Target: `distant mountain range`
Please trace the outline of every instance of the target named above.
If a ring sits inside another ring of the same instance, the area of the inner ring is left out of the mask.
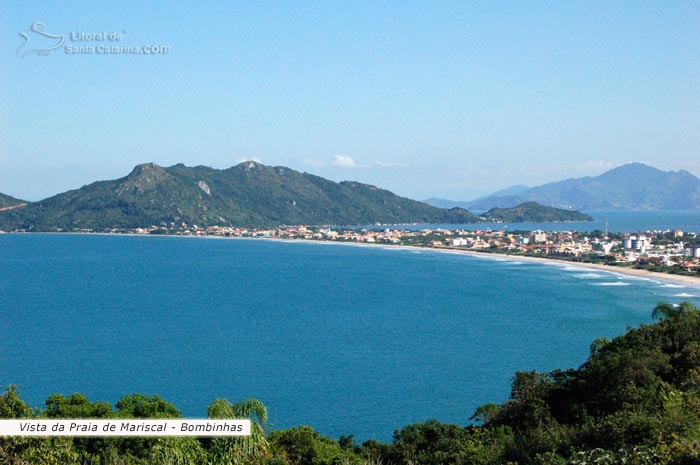
[[[631,163],[613,169],[598,176],[569,179],[530,188],[519,186],[468,202],[435,201],[431,198],[427,203],[445,208],[455,205],[477,211],[484,211],[496,207],[507,208],[526,202],[536,202],[542,205],[574,210],[662,210],[666,209],[685,210],[700,210],[700,179],[685,170],[675,171],[663,171],[641,163]]]
[[[591,218],[572,212],[548,208],[532,203],[509,210],[495,210],[479,217],[462,208],[445,209],[402,197],[374,186],[348,181],[338,183],[313,175],[282,167],[269,167],[250,160],[223,171],[203,166],[190,167],[180,164],[165,168],[151,163],[137,165],[128,176],[115,180],[101,181],[36,202],[24,203],[8,196],[0,197],[5,203],[21,206],[0,211],[0,230],[48,231],[86,229],[97,230],[140,228],[155,225],[176,225],[260,227],[303,224],[312,225],[354,225],[410,223],[476,223],[488,221],[579,221]]]
[[[484,196],[471,201],[456,201],[438,198],[430,198],[423,201],[426,203],[441,208],[452,208],[456,207],[468,209],[473,207],[470,206],[489,197],[496,196],[500,197],[505,196],[513,196],[521,193],[530,188],[523,185],[516,185],[495,192],[487,196]]]

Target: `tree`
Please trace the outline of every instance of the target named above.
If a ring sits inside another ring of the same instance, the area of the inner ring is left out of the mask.
[[[495,403],[488,403],[478,407],[475,412],[470,418],[472,420],[479,421],[486,425],[492,421],[498,414],[501,408],[499,404]]]
[[[212,453],[219,461],[224,463],[229,462],[235,465],[248,465],[262,464],[270,454],[270,447],[262,425],[267,422],[267,409],[261,401],[251,398],[234,403],[222,398],[218,398],[211,403],[207,410],[208,417],[222,419],[238,419],[249,418],[251,422],[251,435],[242,437],[221,437],[214,440],[212,444]]]
[[[182,413],[171,403],[166,401],[157,395],[150,396],[136,393],[122,397],[116,404],[118,416],[138,418],[174,418],[181,417]]]
[[[32,416],[31,408],[21,399],[17,393],[17,385],[8,385],[5,394],[0,397],[0,418],[27,418]]]
[[[591,343],[590,348],[590,355],[593,356],[597,355],[603,348],[611,342],[610,338],[605,337],[601,337],[596,339]]]
[[[105,418],[111,416],[113,413],[111,405],[107,402],[96,402],[92,403],[84,394],[78,393],[73,393],[67,397],[61,394],[51,394],[45,403],[46,406],[45,415],[51,418]]]
[[[689,314],[700,311],[700,309],[695,307],[691,302],[685,301],[675,306],[666,302],[661,302],[657,304],[652,313],[652,318],[657,319],[671,319],[685,314]]]

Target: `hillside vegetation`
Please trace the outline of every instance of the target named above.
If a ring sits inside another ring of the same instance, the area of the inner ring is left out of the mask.
[[[214,226],[228,226],[250,228],[266,228],[284,225],[323,225],[346,226],[411,223],[438,224],[479,223],[487,220],[461,208],[443,209],[396,195],[389,191],[370,185],[349,181],[337,183],[311,174],[298,172],[285,167],[269,167],[256,162],[245,162],[228,169],[220,170],[202,166],[190,167],[180,164],[165,168],[152,163],[137,165],[128,176],[114,180],[97,182],[15,209],[0,210],[0,230],[51,231],[104,231],[156,227],[177,228],[183,225],[203,227]],[[491,221],[567,221],[591,219],[576,212],[543,207],[533,202],[515,208],[489,212]],[[18,200],[4,200],[0,196],[0,202],[11,203]]]
[[[0,209],[2,209],[19,205],[25,202],[5,194],[0,193]]]
[[[542,206],[534,202],[526,202],[511,208],[494,208],[481,215],[485,218],[505,222],[517,223],[522,222],[552,222],[561,221],[565,222],[574,221],[591,221],[594,219],[588,215],[576,211],[551,207]]]
[[[180,164],[169,167],[162,167],[152,163],[138,165],[128,176],[115,180],[98,182],[33,203],[24,208],[0,213],[0,229],[10,230],[19,228],[34,231],[86,229],[134,228],[175,224],[206,226],[271,227],[285,224],[330,225],[364,225],[378,223],[452,223],[478,222],[478,218],[463,208],[442,209],[396,195],[386,190],[356,182],[336,182],[283,167],[270,167],[254,162],[245,162],[224,171],[203,166],[190,167]]]

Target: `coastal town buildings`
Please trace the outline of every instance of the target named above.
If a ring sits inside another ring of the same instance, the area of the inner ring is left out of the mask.
[[[636,232],[632,234],[584,233],[569,230],[557,231],[515,231],[484,229],[469,230],[461,229],[414,229],[410,227],[356,228],[328,227],[314,227],[306,225],[284,226],[273,228],[245,228],[229,226],[211,226],[204,228],[196,225],[164,223],[160,225],[126,230],[114,229],[99,231],[84,229],[69,232],[88,233],[96,232],[118,234],[204,236],[348,242],[375,244],[402,245],[511,254],[519,254],[548,258],[650,267],[671,267],[693,273],[700,272],[700,238],[697,233],[678,230]]]

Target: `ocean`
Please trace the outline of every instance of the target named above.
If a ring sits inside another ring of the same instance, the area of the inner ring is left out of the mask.
[[[658,301],[700,303],[700,289],[653,279],[643,279],[559,264],[540,264],[495,257],[476,257],[397,248],[264,240],[40,234],[0,235],[0,383],[17,385],[22,398],[39,407],[50,394],[82,392],[92,400],[114,402],[128,393],[158,394],[175,405],[188,417],[205,417],[208,404],[218,396],[234,401],[251,397],[261,399],[269,410],[269,429],[309,424],[325,435],[354,434],[357,439],[391,440],[393,431],[412,422],[433,418],[465,425],[480,404],[507,400],[514,372],[579,367],[586,359],[593,339],[621,335],[628,327],[651,322],[651,311]]]
[[[488,229],[499,230],[530,230],[557,231],[572,230],[586,232],[597,230],[605,231],[607,222],[609,232],[625,232],[679,230],[700,234],[700,211],[672,210],[642,210],[640,211],[583,211],[594,219],[593,221],[579,222],[518,223],[486,223],[457,225],[453,224],[433,224],[401,225],[396,227],[400,229],[418,230],[427,228],[434,229],[453,229],[476,230]],[[376,228],[377,226],[369,225],[364,228]]]

